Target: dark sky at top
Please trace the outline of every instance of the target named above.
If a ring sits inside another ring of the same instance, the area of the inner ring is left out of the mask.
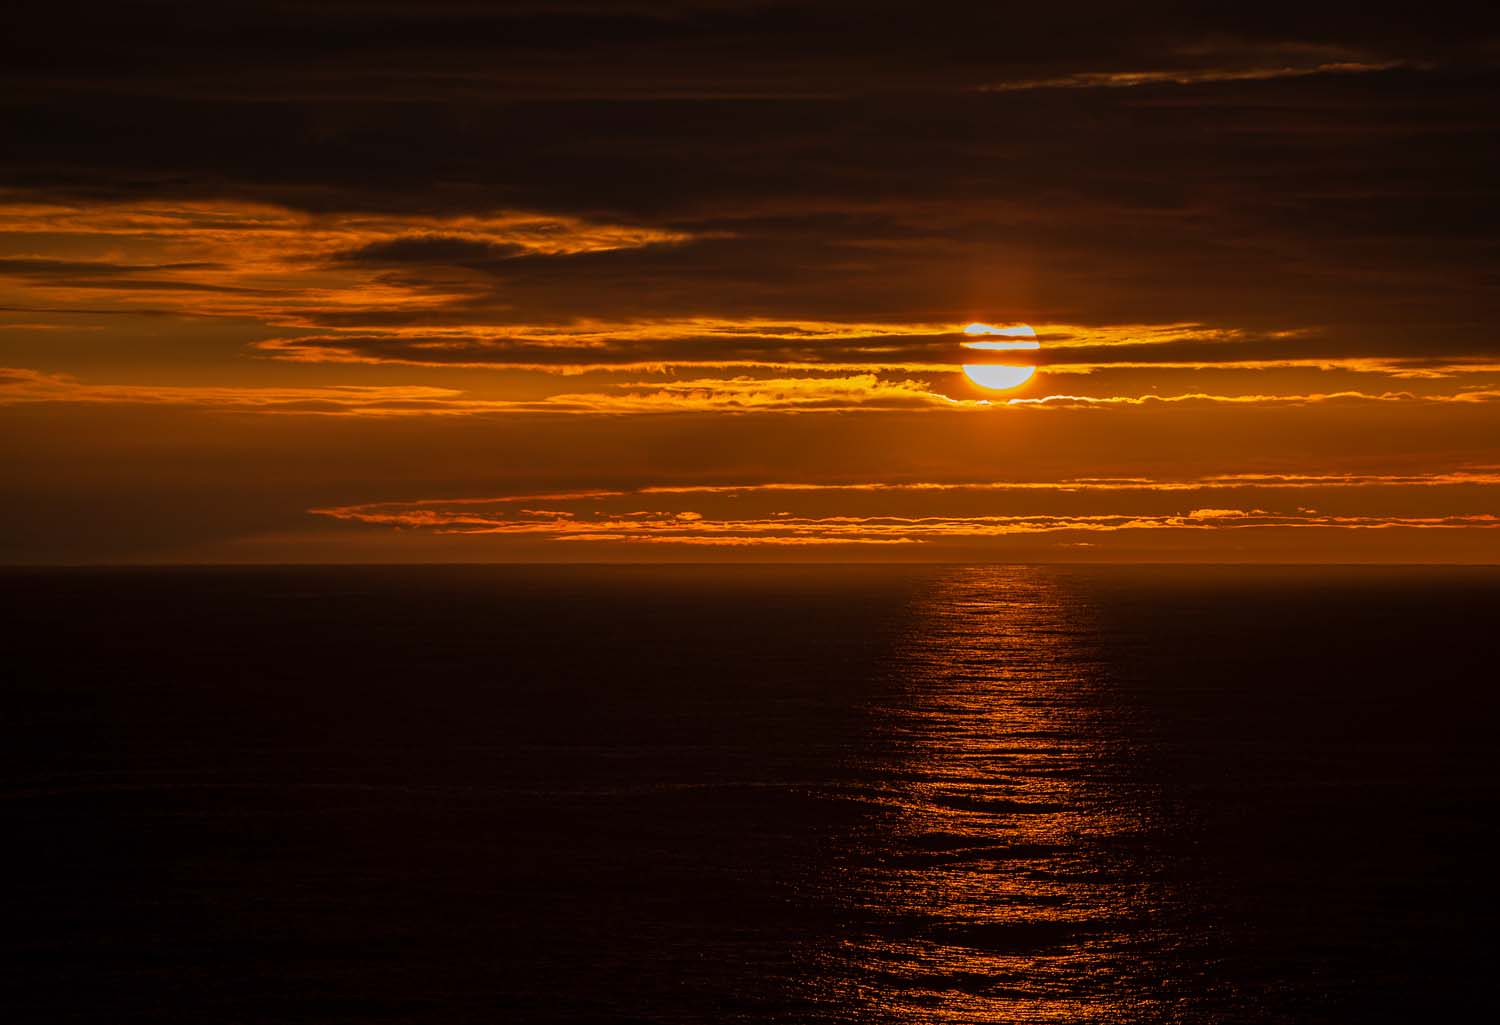
[[[1343,321],[1378,335],[1382,352],[1490,351],[1474,334],[1495,317],[1496,46],[1492,16],[1441,17],[1425,4],[1388,12],[1365,5],[1038,5],[661,3],[657,4],[330,3],[26,4],[10,16],[0,66],[7,129],[0,174],[21,195],[123,200],[194,197],[263,199],[297,209],[460,213],[504,207],[655,224],[692,233],[698,241],[669,251],[597,253],[539,273],[494,251],[406,253],[414,274],[433,261],[480,265],[527,294],[531,316],[571,316],[587,283],[594,316],[688,310],[730,314],[902,317],[976,303],[973,267],[988,279],[999,246],[1024,256],[1028,277],[1002,296],[1029,315],[1088,321],[1225,319],[1263,327]]]

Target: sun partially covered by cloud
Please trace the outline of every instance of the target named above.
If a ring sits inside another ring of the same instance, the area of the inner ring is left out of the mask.
[[[979,323],[970,323],[964,330],[965,335],[984,340],[969,340],[962,343],[965,348],[987,351],[1029,351],[1041,348],[1033,330],[1028,324],[1000,327]],[[975,384],[985,389],[996,391],[1015,389],[1030,380],[1035,372],[1035,365],[1008,363],[965,363],[962,369],[965,375]]]
[[[1404,342],[1345,339],[1313,325],[1258,329],[1200,322],[1020,323],[901,318],[715,313],[715,290],[681,288],[743,245],[752,261],[760,244],[721,222],[687,227],[543,213],[309,212],[264,202],[187,199],[169,202],[40,202],[15,193],[0,208],[0,233],[10,242],[0,267],[7,303],[0,325],[25,333],[100,327],[77,322],[80,316],[147,316],[262,324],[265,332],[248,340],[250,354],[287,363],[495,370],[547,375],[631,373],[641,385],[580,393],[533,387],[520,394],[487,396],[495,405],[527,410],[543,397],[555,408],[624,410],[770,407],[845,408],[855,404],[811,397],[813,392],[880,392],[880,402],[861,398],[863,408],[886,408],[899,398],[928,405],[916,392],[962,404],[1037,381],[1024,396],[1027,401],[1126,404],[1203,397],[1226,401],[1302,401],[1301,396],[1399,396],[1396,381],[1440,382],[1413,393],[1476,400],[1500,384],[1500,360],[1459,346],[1416,354]],[[1313,379],[1326,373],[1388,379],[1385,387]],[[961,373],[977,386],[977,395],[929,377]],[[1170,388],[1172,393],[1141,394],[1138,380],[1148,373]],[[873,373],[876,382],[842,386],[809,384],[815,374],[863,382]],[[1092,378],[1089,387],[1047,388],[1047,378]],[[650,313],[638,297],[666,283]],[[743,266],[729,280],[737,291],[746,287]],[[1286,383],[1269,391],[1267,371],[1280,374]],[[1191,376],[1218,371],[1211,388]]]
[[[1330,404],[1486,404],[1500,402],[1500,388],[1473,388],[1454,393],[1366,392],[1350,390],[1324,393],[1240,394],[1204,393],[1113,395],[1044,394],[1033,397],[979,397],[998,389],[1015,389],[1032,375],[1024,367],[1019,378],[985,378],[985,371],[1013,374],[1017,367],[964,367],[964,373],[982,387],[978,395],[954,396],[933,382],[873,373],[824,373],[799,377],[743,376],[602,381],[595,391],[558,390],[524,399],[421,384],[378,385],[336,384],[313,386],[177,385],[86,382],[67,374],[50,374],[27,368],[0,368],[0,406],[50,404],[173,406],[243,412],[376,416],[452,416],[561,414],[582,416],[883,412],[1022,413],[1026,411],[1124,410],[1129,408],[1290,407]]]

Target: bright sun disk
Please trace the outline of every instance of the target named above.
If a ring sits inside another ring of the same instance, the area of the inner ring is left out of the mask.
[[[994,364],[964,365],[962,370],[970,380],[981,387],[989,389],[1000,390],[1015,388],[1029,380],[1035,372],[1035,367]]]

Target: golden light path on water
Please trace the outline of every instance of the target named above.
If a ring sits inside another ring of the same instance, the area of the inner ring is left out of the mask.
[[[900,661],[905,677],[885,704],[872,710],[884,734],[887,763],[871,767],[884,783],[870,799],[883,806],[866,834],[858,837],[849,892],[856,894],[858,920],[880,925],[850,937],[830,959],[835,974],[866,980],[857,996],[863,1019],[920,1022],[1131,1021],[1144,1009],[1142,969],[1132,953],[1163,894],[1140,855],[1153,801],[1119,769],[1131,759],[1129,713],[1114,698],[1091,646],[1090,612],[1060,576],[1023,567],[978,567],[935,581],[933,591],[920,600]]]

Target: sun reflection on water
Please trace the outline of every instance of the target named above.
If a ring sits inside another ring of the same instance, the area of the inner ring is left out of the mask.
[[[899,656],[897,684],[873,712],[882,736],[880,764],[866,767],[878,784],[865,796],[876,809],[854,848],[844,885],[854,926],[833,958],[857,984],[855,998],[868,1016],[918,1022],[1131,1020],[1142,1008],[1140,970],[1132,958],[1161,894],[1142,850],[1151,801],[1121,770],[1131,757],[1127,712],[1111,695],[1108,678],[1093,649],[1089,606],[1056,572],[1021,567],[967,569],[945,577],[921,600]]]

